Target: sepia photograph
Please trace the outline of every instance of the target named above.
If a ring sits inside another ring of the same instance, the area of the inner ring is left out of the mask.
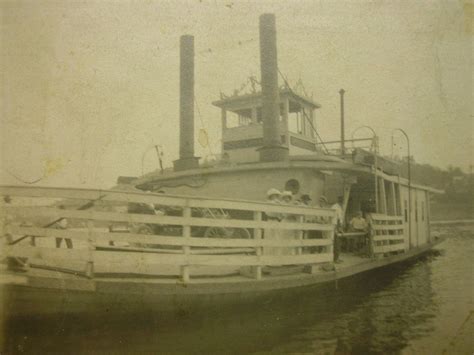
[[[293,354],[340,355],[351,354],[474,355],[474,303],[473,46],[474,0],[0,0],[0,354]]]

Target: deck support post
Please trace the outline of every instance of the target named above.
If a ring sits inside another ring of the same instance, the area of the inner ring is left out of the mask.
[[[425,213],[427,225],[428,237],[427,241],[430,242],[432,242],[431,233],[431,217],[430,219],[431,213],[431,196],[429,191],[426,191],[425,194],[425,203],[426,209]]]
[[[374,257],[374,236],[375,232],[373,228],[372,229],[372,224],[370,224],[369,229],[369,248],[368,253],[369,251],[369,257],[372,258]]]
[[[385,184],[384,179],[381,177],[379,177],[379,192],[380,194],[379,199],[380,209],[379,213],[383,214],[387,214],[387,208],[386,197]]]
[[[88,235],[88,248],[89,252],[87,264],[86,265],[85,274],[87,278],[93,278],[94,276],[94,256],[95,246],[94,225],[94,221],[92,220],[87,220]]]
[[[397,210],[396,197],[395,184],[392,180],[392,182],[390,182],[390,195],[391,203],[393,211],[393,215],[397,215]]]
[[[18,263],[16,259],[8,256],[8,252],[9,244],[12,240],[9,228],[9,222],[6,215],[0,216],[0,236],[2,237],[0,245],[0,256],[2,259],[5,258],[7,266],[7,270],[14,269],[18,267]]]
[[[191,226],[187,222],[183,227],[183,236],[185,243],[183,247],[183,252],[186,257],[186,263],[185,265],[181,265],[181,278],[184,283],[188,283],[190,281],[190,277],[188,261],[188,257],[190,254],[189,238],[191,237]],[[187,206],[183,208],[183,217],[188,219],[191,218],[191,208]]]
[[[253,267],[253,274],[255,279],[260,280],[262,277],[262,265],[258,265]],[[262,239],[262,229],[258,228],[257,227],[254,231],[254,239],[257,240]],[[254,220],[257,221],[261,221],[262,219],[262,212],[258,211],[254,211]],[[263,247],[259,246],[257,247],[256,248],[256,253],[257,257],[260,257],[263,253]]]

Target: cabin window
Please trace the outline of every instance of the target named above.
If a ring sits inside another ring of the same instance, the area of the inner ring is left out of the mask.
[[[226,117],[226,128],[234,128],[239,126],[239,117],[236,113],[229,111],[228,110]]]
[[[289,179],[285,184],[285,190],[293,193],[293,195],[295,195],[299,192],[300,188],[300,184],[298,180],[294,179]]]
[[[298,102],[289,101],[288,124],[288,128],[290,132],[305,135],[306,129],[306,117],[309,117],[308,113]]]
[[[227,125],[226,123],[227,128],[231,128],[235,127],[244,126],[250,125],[252,122],[252,110],[250,109],[240,109],[242,110],[227,111]]]
[[[408,204],[407,200],[404,200],[404,212],[405,222],[408,222]]]

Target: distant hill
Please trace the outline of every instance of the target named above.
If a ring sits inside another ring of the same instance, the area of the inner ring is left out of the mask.
[[[443,194],[437,194],[433,195],[431,212],[433,220],[473,219],[474,219],[473,207],[474,197],[474,177],[472,172],[468,173],[463,172],[459,167],[450,167],[443,169],[427,164],[421,164],[414,162],[412,157],[411,164],[411,171],[412,181],[417,183],[434,187],[445,191]],[[400,174],[404,177],[408,178],[408,169],[407,158],[397,159],[400,164]]]

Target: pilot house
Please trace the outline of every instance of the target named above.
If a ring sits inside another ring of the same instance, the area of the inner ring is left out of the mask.
[[[259,154],[257,149],[263,145],[262,93],[253,93],[244,95],[227,97],[212,103],[221,109],[222,125],[222,154],[226,156],[234,163],[259,161]],[[316,109],[320,108],[320,105],[288,88],[282,88],[279,96],[280,115],[279,119],[281,143],[288,148],[290,155],[296,155],[313,154],[318,150],[316,128]]]

